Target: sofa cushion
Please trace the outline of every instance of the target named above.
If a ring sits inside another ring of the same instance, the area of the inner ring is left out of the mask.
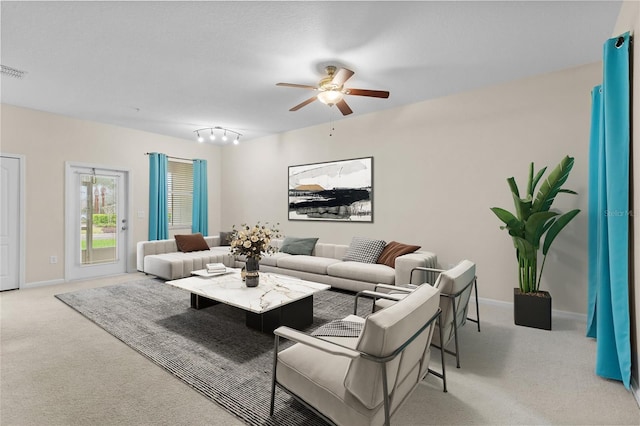
[[[260,264],[270,266],[277,267],[277,263],[280,258],[292,256],[290,254],[286,253],[277,252],[277,253],[263,255],[260,261]]]
[[[312,255],[314,249],[318,238],[306,238],[290,237],[286,237],[283,242],[279,250],[280,252],[287,253],[293,255]]]
[[[383,264],[393,268],[395,267],[395,259],[399,256],[410,253],[414,252],[421,248],[420,246],[403,244],[395,241],[391,241],[393,242],[388,243],[378,258],[377,261],[378,264]]]
[[[328,266],[337,263],[341,263],[341,261],[337,259],[303,255],[299,255],[295,256],[288,256],[277,259],[277,267],[281,268],[326,275]]]
[[[363,263],[359,262],[345,261],[332,264],[327,267],[327,274],[331,276],[373,283],[394,284],[395,282],[395,273],[394,269],[384,265]]]
[[[353,237],[351,243],[348,248],[343,260],[367,263],[375,263],[386,245],[385,240],[378,240],[362,237]]]
[[[182,252],[189,252],[198,251],[209,250],[209,247],[202,234],[200,233],[194,233],[196,234],[179,235],[175,235],[175,239],[177,246],[178,250]]]

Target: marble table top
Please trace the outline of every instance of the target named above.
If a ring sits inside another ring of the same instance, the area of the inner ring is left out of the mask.
[[[186,290],[192,293],[255,313],[262,313],[278,307],[307,297],[315,293],[329,289],[329,285],[308,281],[289,276],[264,272],[260,272],[258,286],[252,288],[246,287],[240,276],[240,269],[232,269],[229,273],[213,277],[194,276],[166,282],[167,284]]]

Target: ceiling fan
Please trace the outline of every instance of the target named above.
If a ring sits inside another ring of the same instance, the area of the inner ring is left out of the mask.
[[[344,99],[344,95],[366,96],[370,97],[385,98],[389,97],[389,91],[344,88],[344,83],[355,74],[354,72],[345,68],[338,69],[334,66],[328,66],[325,68],[327,76],[321,79],[316,86],[287,83],[278,83],[275,85],[280,86],[309,89],[318,91],[318,94],[293,107],[288,111],[296,111],[309,104],[317,99],[330,106],[336,105],[343,115],[347,115],[353,112]]]

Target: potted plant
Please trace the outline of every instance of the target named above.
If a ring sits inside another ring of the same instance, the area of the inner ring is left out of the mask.
[[[565,213],[550,209],[558,193],[578,194],[574,191],[562,188],[568,177],[574,163],[574,157],[565,156],[543,182],[534,199],[536,188],[547,168],[547,166],[534,174],[534,162],[530,165],[527,189],[523,199],[513,176],[507,180],[515,205],[515,213],[496,207],[490,208],[504,224],[499,228],[507,230],[514,243],[518,263],[519,281],[519,288],[514,288],[514,324],[551,330],[551,297],[548,292],[539,290],[540,281],[548,252],[552,243],[560,232],[580,211],[578,208]],[[542,263],[538,272],[539,249],[542,249]],[[544,241],[541,247],[541,240],[544,235]]]

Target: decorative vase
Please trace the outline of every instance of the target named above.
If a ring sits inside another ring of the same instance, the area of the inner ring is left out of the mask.
[[[530,293],[522,293],[519,288],[514,288],[514,323],[518,325],[547,330],[551,330],[551,323],[552,299],[549,293],[545,291],[541,291]]]
[[[257,258],[253,257],[247,257],[245,264],[246,271],[245,278],[245,283],[247,287],[254,287],[258,286],[259,282],[259,262]]]

